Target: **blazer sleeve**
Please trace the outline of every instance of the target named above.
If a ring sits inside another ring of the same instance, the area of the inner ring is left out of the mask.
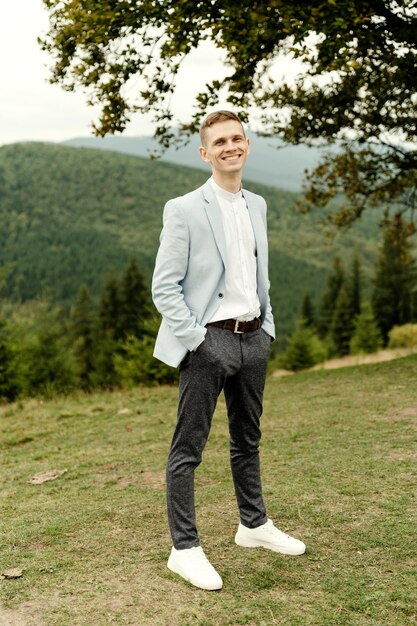
[[[160,238],[160,244],[156,259],[152,283],[152,295],[154,303],[172,332],[183,345],[190,351],[196,348],[205,338],[206,329],[197,323],[196,318],[189,309],[185,300],[182,287],[182,281],[187,274],[189,255],[189,228],[177,201],[171,200],[165,205],[163,219],[163,227]]]
[[[274,318],[271,305],[270,298],[270,286],[268,266],[269,265],[268,258],[268,249],[267,252],[267,300],[265,313],[262,324],[262,328],[268,333],[273,341],[275,340],[275,327]],[[267,222],[267,206],[265,201],[262,197],[263,203],[263,210],[262,214],[266,236],[268,231]]]

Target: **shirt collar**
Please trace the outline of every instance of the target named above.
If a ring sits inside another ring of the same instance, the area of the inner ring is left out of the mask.
[[[235,201],[243,197],[242,188],[237,193],[233,193],[226,190],[219,186],[215,181],[212,176],[209,180],[213,190],[217,196],[230,202]]]

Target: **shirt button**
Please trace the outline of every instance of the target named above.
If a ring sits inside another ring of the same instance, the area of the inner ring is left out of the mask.
[[[219,298],[223,298],[223,293],[219,293],[218,296]]]

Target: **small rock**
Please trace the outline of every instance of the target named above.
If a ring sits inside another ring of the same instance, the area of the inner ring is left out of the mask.
[[[12,568],[10,569],[4,570],[1,574],[2,578],[5,579],[14,579],[19,578],[21,577],[23,573],[22,569],[18,568]]]
[[[28,483],[31,484],[38,485],[48,481],[54,480],[58,478],[64,474],[68,471],[66,468],[62,470],[52,470],[38,473],[28,480]]]

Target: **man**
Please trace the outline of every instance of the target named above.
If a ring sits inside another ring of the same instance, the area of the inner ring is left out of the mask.
[[[235,541],[239,546],[252,547],[261,546],[280,553],[296,555],[304,553],[305,544],[279,531],[267,517],[262,495],[259,460],[260,424],[264,386],[270,345],[275,333],[269,295],[266,205],[262,197],[241,189],[242,173],[250,148],[239,118],[230,111],[218,111],[208,116],[202,123],[200,156],[211,166],[212,176],[202,187],[182,197],[171,200],[165,206],[162,230],[153,279],[153,300],[163,318],[153,354],[165,363],[180,367],[178,418],[167,464],[167,511],[173,546],[167,567],[201,589],[213,590],[222,588],[222,580],[203,552],[197,535],[194,501],[194,471],[200,463],[218,396],[224,389],[229,421],[231,466],[240,518]]]

